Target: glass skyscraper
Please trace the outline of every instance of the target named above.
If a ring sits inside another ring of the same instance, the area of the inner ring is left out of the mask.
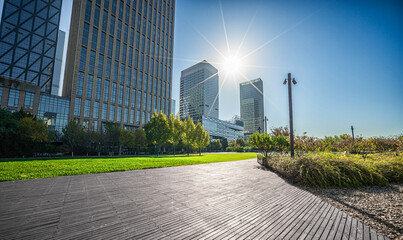
[[[52,95],[59,95],[61,88],[61,78],[63,73],[62,71],[64,52],[64,48],[65,44],[66,34],[64,31],[60,30],[59,31],[57,45],[55,59],[55,64],[53,78],[52,85],[52,89],[51,91]]]
[[[259,78],[246,82],[240,83],[240,106],[241,118],[244,124],[245,136],[248,136],[255,132],[259,132],[259,127],[262,134],[264,130],[264,112],[263,89],[263,81]]]
[[[195,122],[202,121],[202,116],[211,117],[218,119],[219,117],[219,98],[218,94],[219,86],[219,80],[216,67],[215,68],[205,60],[186,69],[181,72],[180,87],[180,104],[179,109],[180,118],[184,119],[190,116]]]
[[[125,128],[141,127],[149,120],[155,111],[161,111],[166,114],[170,114],[170,108],[172,80],[172,65],[175,1],[171,0],[74,0],[73,4],[64,80],[62,96],[71,98],[70,119],[74,119],[85,126],[100,131],[103,122],[109,121],[118,122]]]
[[[55,60],[55,55],[60,17],[61,5],[62,0],[50,0],[46,1],[38,0],[27,0],[23,1],[9,0],[4,0],[2,19],[0,27],[0,75],[24,82],[28,82],[40,87],[42,92],[51,93],[53,75]]]

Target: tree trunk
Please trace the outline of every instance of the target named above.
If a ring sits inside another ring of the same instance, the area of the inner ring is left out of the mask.
[[[119,144],[119,155],[121,155],[121,146]]]

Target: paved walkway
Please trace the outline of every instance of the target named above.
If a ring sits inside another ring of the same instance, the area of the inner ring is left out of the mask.
[[[361,223],[309,193],[287,183],[271,172],[259,169],[256,159],[241,161],[155,169],[52,178],[0,183],[0,239],[200,239],[359,239],[387,239]]]

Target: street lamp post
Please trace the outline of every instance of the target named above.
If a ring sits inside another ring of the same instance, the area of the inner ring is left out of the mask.
[[[268,132],[267,125],[267,123],[269,119],[268,119],[266,115],[264,118],[264,129],[265,127],[264,132],[267,133]]]
[[[291,156],[293,159],[294,155],[294,137],[293,124],[293,120],[292,101],[292,93],[291,84],[292,82],[295,86],[296,82],[294,77],[291,81],[291,73],[288,73],[288,79],[285,79],[283,83],[284,85],[288,83],[288,90],[289,106],[289,110],[290,128],[290,140]]]

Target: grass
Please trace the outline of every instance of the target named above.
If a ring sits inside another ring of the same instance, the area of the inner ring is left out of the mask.
[[[270,169],[278,173],[289,180],[309,187],[319,187],[323,188],[338,187],[386,186],[391,182],[403,183],[403,155],[397,156],[393,153],[371,154],[364,158],[360,155],[354,154],[311,153],[306,155],[300,156],[293,159],[285,155],[276,155],[268,159],[266,166]]]
[[[115,157],[89,158],[45,159],[2,159],[0,163],[0,181],[9,181],[27,179],[45,178],[50,177],[98,173],[108,172],[134,170],[138,169],[155,168],[188,165],[200,164],[218,162],[232,161],[256,158],[256,153],[232,153],[228,154],[214,154],[182,156],[162,156],[158,157],[154,156],[140,157]]]

